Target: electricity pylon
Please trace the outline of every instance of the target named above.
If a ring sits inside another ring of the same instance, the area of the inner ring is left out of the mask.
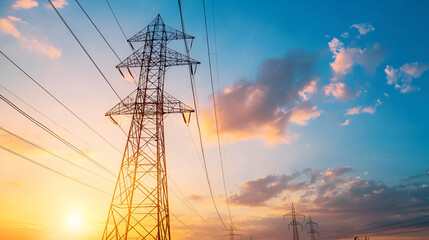
[[[189,121],[190,114],[193,110],[164,91],[164,82],[166,70],[172,66],[187,65],[196,66],[199,62],[171,49],[167,48],[167,44],[172,40],[185,39],[191,39],[195,38],[165,25],[159,14],[149,25],[127,40],[131,44],[138,42],[144,43],[142,47],[136,50],[116,67],[122,73],[121,69],[127,69],[131,75],[130,68],[138,68],[140,71],[137,89],[106,113],[110,118],[114,115],[132,115],[132,120],[119,174],[113,195],[102,239],[123,239],[170,240],[170,220],[168,196],[164,133],[164,119],[168,113],[182,113],[185,121]]]
[[[314,227],[312,226],[318,226],[318,224],[316,222],[312,221],[311,216],[310,214],[309,219],[309,221],[305,224],[306,226],[309,225],[310,227],[310,229],[308,233],[306,234],[309,235],[310,235],[310,240],[316,240],[315,235],[316,234],[318,234],[320,237],[320,233],[318,231],[314,230]]]
[[[299,216],[304,216],[304,220],[305,218],[305,216],[303,214],[296,212],[294,206],[292,202],[292,211],[290,213],[286,214],[284,214],[283,218],[285,218],[285,216],[290,216],[292,217],[292,221],[288,224],[289,229],[292,224],[293,230],[293,240],[299,240],[298,228],[296,227],[299,225],[301,225],[301,229],[303,230],[302,226],[303,225],[298,222],[297,223],[296,217]]]
[[[242,234],[233,233],[235,232],[233,231],[238,231],[236,227],[232,225],[231,225],[229,229],[222,230],[226,232],[228,232],[222,236],[229,236],[229,240],[234,240],[236,235],[237,236],[241,238],[239,239],[242,239]]]

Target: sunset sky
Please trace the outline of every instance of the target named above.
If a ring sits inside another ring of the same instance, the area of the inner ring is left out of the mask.
[[[310,214],[319,225],[320,239],[352,239],[357,235],[380,239],[424,240],[429,234],[429,51],[429,1],[300,1],[206,0],[208,28],[219,118],[226,184],[233,222],[244,240],[293,239],[287,225],[291,219],[282,215],[289,213],[293,201],[298,212],[307,216],[297,220],[304,225]],[[118,99],[46,0],[1,0],[0,5],[0,50],[103,137],[99,136],[75,117],[0,54],[0,94],[114,173],[118,173],[126,140],[124,133],[103,114],[119,103]],[[4,102],[0,102],[0,240],[101,239],[115,183],[115,179],[38,127]],[[187,127],[180,115],[171,114],[165,119],[167,167],[169,176],[170,211],[177,217],[171,217],[172,239],[227,239],[212,203],[201,160],[195,114]],[[224,220],[229,221],[222,180],[213,110],[202,0],[181,0],[186,33],[195,36],[190,56],[200,61],[195,78],[209,173],[217,205]],[[54,4],[121,97],[127,97],[136,87],[128,75],[125,80],[115,68],[119,61],[96,31],[74,0],[54,0]],[[109,0],[127,37],[134,35],[160,14],[166,25],[181,30],[178,1]],[[82,5],[122,60],[132,54],[105,0],[80,0]],[[189,105],[193,106],[188,67],[171,67],[166,74],[165,91]],[[169,43],[170,48],[185,54],[183,40]],[[127,131],[130,124],[129,116],[114,119]],[[63,159],[56,157],[15,136],[38,145]],[[304,228],[299,237],[306,240],[308,229]],[[22,155],[28,160],[3,150],[5,148]],[[65,161],[69,161],[93,172],[85,171]],[[198,214],[188,208],[185,203],[194,207]],[[34,163],[45,165],[57,173]]]

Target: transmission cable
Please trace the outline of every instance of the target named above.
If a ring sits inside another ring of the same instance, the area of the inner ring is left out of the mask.
[[[111,156],[107,156],[107,154],[102,151],[101,151],[91,144],[83,139],[79,136],[61,125],[55,121],[51,118],[44,114],[40,111],[24,100],[12,92],[4,86],[0,84],[1,89],[2,88],[9,93],[19,100],[32,109],[47,119],[54,124],[68,133],[72,135],[84,143],[100,152],[107,157],[112,159]]]
[[[108,0],[106,0],[107,3],[112,14],[113,14],[114,18],[122,33],[126,41],[128,41],[126,34],[125,34],[123,29],[116,16]]]
[[[78,148],[66,140],[61,137],[49,128],[44,125],[35,119],[19,108],[6,98],[2,95],[0,93],[0,99],[2,100],[13,108],[22,115],[39,127],[48,133],[67,146],[73,150],[77,153],[84,157],[97,166],[108,173],[113,176],[116,176],[111,171],[90,157]]]
[[[181,220],[174,214],[172,214],[174,213],[170,211],[170,214],[174,217],[182,224],[186,227],[196,235],[204,239],[208,239],[203,236],[197,233],[193,230]]]
[[[83,182],[74,177],[69,176],[54,169],[44,165],[38,162],[24,156],[16,152],[1,145],[0,144],[0,148],[10,153],[23,159],[48,170],[66,178],[85,186],[92,189],[102,193],[104,194],[111,195],[105,191],[93,186]]]
[[[208,59],[210,78],[213,105],[214,113],[217,138],[219,155],[220,159],[221,168],[224,191],[226,201],[230,220],[232,227],[233,223],[232,219],[231,214],[228,197],[226,188],[225,173],[224,175],[223,159],[221,147],[218,119],[217,113],[217,109],[215,95],[213,79],[212,68],[211,60],[210,47],[208,32],[207,20],[206,11],[205,0],[203,0],[204,23],[205,23],[206,42],[207,48]]]
[[[109,43],[99,29],[95,24],[91,18],[87,13],[78,0],[75,0],[75,1],[86,16],[89,20],[100,35],[104,41],[108,46],[117,58],[120,62],[121,60],[117,53],[116,52]]]
[[[195,109],[196,120],[198,131],[200,143],[200,147],[204,165],[204,167],[206,178],[208,185],[211,198],[215,209],[220,220],[222,224],[225,229],[228,229],[221,216],[216,204],[213,193],[209,177],[207,165],[204,148],[202,138],[201,129],[199,121],[199,114],[197,101],[195,87],[194,77],[192,67],[193,66],[189,65],[190,77],[191,87],[192,91],[193,101]],[[185,34],[185,30],[182,11],[181,5],[181,1],[179,0],[178,0],[181,22],[182,30],[183,34]],[[185,47],[186,49],[187,57],[190,58],[190,56],[188,44],[185,38],[184,39]]]
[[[110,87],[115,94],[119,99],[122,103],[122,99],[113,87],[110,82],[98,66],[93,59],[86,49],[82,44],[73,31],[69,26],[65,20],[54,5],[51,0],[48,0],[50,4],[62,21],[74,38],[78,43],[82,49],[91,61],[98,71],[102,76],[106,82]]]
[[[4,53],[5,52],[0,51],[0,53],[16,67],[23,73],[38,86],[50,96],[58,103],[75,117],[86,126],[93,132],[96,134],[107,143],[119,152],[122,153],[119,149],[115,147],[112,143],[105,138],[93,128],[88,124],[74,112],[63,103],[50,92],[38,82],[33,78],[19,66]]]
[[[85,171],[104,179],[105,180],[110,182],[114,182],[109,178],[107,178],[99,174],[81,166],[63,157],[58,155],[47,149],[24,138],[0,126],[0,130],[1,130],[9,134],[34,147],[55,157],[64,161],[65,162]]]
[[[108,46],[114,54],[119,61],[119,62],[123,62],[122,61],[116,52],[104,36],[96,25],[88,14],[82,6],[78,0],[75,0],[77,4],[78,4],[80,8],[83,12],[94,27],[97,31],[104,41]],[[137,83],[135,79],[133,78],[134,83],[137,85]],[[110,7],[110,4],[109,5]]]

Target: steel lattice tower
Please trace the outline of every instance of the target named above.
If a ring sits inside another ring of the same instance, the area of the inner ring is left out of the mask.
[[[296,212],[294,206],[292,202],[292,211],[289,213],[284,215],[283,217],[285,218],[285,216],[290,216],[292,217],[292,221],[288,224],[289,229],[292,224],[293,230],[293,240],[299,240],[298,228],[296,227],[299,225],[301,225],[301,230],[302,228],[302,224],[298,223],[296,219],[297,216],[304,216],[304,220],[305,218],[305,216],[303,214]]]
[[[199,62],[171,49],[167,48],[167,44],[172,40],[185,39],[191,39],[195,38],[165,25],[159,14],[149,25],[127,40],[130,44],[138,42],[144,43],[142,47],[135,51],[131,55],[115,67],[122,73],[121,68],[126,69],[131,73],[130,68],[140,68],[138,88],[105,114],[110,117],[114,115],[132,115],[132,120],[119,174],[113,195],[102,239],[125,239],[170,240],[170,221],[167,182],[164,131],[164,119],[168,113],[182,113],[186,122],[193,110],[164,91],[164,82],[166,70],[172,66],[187,65],[196,66]]]
[[[239,236],[241,239],[242,235],[240,234],[235,233],[233,232],[238,230],[237,229],[235,226],[231,225],[229,229],[222,230],[226,232],[228,232],[222,236],[229,236],[229,240],[234,240],[235,238],[235,236]]]
[[[310,227],[310,229],[308,233],[306,234],[309,235],[310,235],[310,240],[316,240],[315,235],[316,234],[320,235],[318,231],[314,230],[314,227],[312,226],[318,226],[318,224],[316,222],[312,221],[311,216],[310,214],[309,219],[309,221],[305,224],[306,226],[309,225]]]

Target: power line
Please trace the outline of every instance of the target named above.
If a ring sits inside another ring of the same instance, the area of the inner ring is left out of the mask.
[[[222,224],[225,229],[228,229],[221,216],[216,204],[213,193],[209,177],[207,165],[204,148],[202,138],[201,129],[199,121],[199,115],[195,86],[193,71],[192,66],[189,66],[190,76],[191,87],[192,91],[193,101],[195,109],[196,120],[197,124],[198,131],[200,143],[200,147],[203,160],[205,173],[207,182],[208,184],[209,190],[213,205]],[[178,1],[181,20],[182,31],[185,35],[185,30],[182,11],[181,5],[181,1],[179,0]],[[190,57],[189,48],[186,39],[184,39],[185,46],[188,59]]]
[[[46,115],[21,98],[12,92],[4,86],[0,84],[1,89],[2,88],[9,93],[19,100],[32,109],[47,119],[54,124],[68,133],[72,135],[84,143],[99,151],[98,149],[83,139],[76,134],[66,128],[62,126],[58,123]],[[107,157],[111,158],[113,160],[110,156],[107,156],[104,152],[100,151],[101,153]]]
[[[32,163],[48,170],[64,177],[80,184],[104,194],[110,195],[110,194],[98,188],[83,182],[74,177],[67,175],[49,167],[37,162],[18,153],[1,145],[0,144],[0,148],[10,153],[23,159]]]
[[[171,215],[177,219],[177,220],[191,231],[196,235],[204,239],[208,239],[203,236],[197,233],[193,230],[181,220],[172,212],[170,210]]]
[[[114,182],[112,180],[105,177],[99,174],[81,166],[67,159],[52,152],[47,149],[40,146],[8,130],[0,126],[0,130],[1,130],[27,143],[28,144],[53,156],[64,161],[65,162],[85,171],[104,179],[110,182]]]
[[[86,183],[74,177],[72,177],[56,170],[40,163],[24,156],[12,150],[1,145],[0,144],[0,148],[7,152],[8,152],[25,160],[34,164],[38,166],[46,169],[59,175],[75,182],[92,189],[99,192],[107,195],[110,196],[111,194],[107,192],[96,187]],[[170,211],[171,215],[174,217],[183,225],[196,235],[204,239],[208,239],[203,236],[199,234],[196,232],[186,224],[178,217],[172,212]]]
[[[2,95],[0,93],[0,99],[2,100],[13,108],[22,115],[42,129],[51,135],[70,148],[79,154],[87,159],[95,165],[97,166],[108,173],[113,176],[116,176],[111,171],[90,157],[78,148],[66,140],[61,137],[49,128],[44,125],[35,119],[19,108]]]
[[[50,4],[62,21],[74,38],[78,43],[82,49],[91,61],[98,71],[102,76],[106,82],[110,87],[115,94],[119,99],[122,103],[122,99],[113,87],[110,82],[98,66],[90,55],[86,49],[82,44],[73,31],[69,26],[65,20],[54,5],[51,0],[48,0]]]
[[[128,40],[128,39],[125,33],[124,32],[124,31],[115,14],[108,0],[106,0],[107,3],[112,14],[113,14],[114,18],[122,33],[126,41]]]
[[[101,32],[97,26],[93,21],[91,18],[82,6],[78,0],[75,0],[77,4],[78,4],[80,8],[83,12],[94,27],[97,31],[104,41],[108,46],[114,54],[119,61],[119,62],[123,62],[122,61],[116,52]],[[135,79],[133,78],[134,83],[137,85],[137,83]]]
[[[223,163],[223,159],[220,140],[219,129],[218,119],[217,112],[217,108],[216,104],[214,87],[212,69],[210,50],[209,38],[208,34],[207,19],[206,13],[205,0],[203,0],[203,6],[204,18],[205,28],[206,38],[207,50],[209,67],[210,79],[212,95],[213,107],[215,116],[215,122],[217,138],[219,155],[220,159],[221,168],[224,191],[226,201],[231,225],[233,225],[229,203],[226,187],[225,177]]]
[[[75,1],[86,16],[89,20],[100,35],[104,41],[108,46],[120,62],[122,61],[116,52],[109,43],[99,29],[88,14],[87,13],[78,0],[75,0]]]
[[[86,126],[93,132],[96,134],[107,143],[119,152],[121,153],[121,151],[117,148],[109,141],[88,124],[74,112],[63,103],[56,97],[38,82],[33,78],[19,66],[4,53],[5,52],[0,51],[0,53],[16,67],[31,80],[44,91],[58,103],[75,117]]]

